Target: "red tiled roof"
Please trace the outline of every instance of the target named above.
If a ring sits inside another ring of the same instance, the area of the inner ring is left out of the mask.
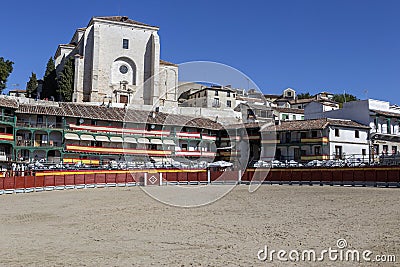
[[[172,125],[193,127],[202,128],[213,130],[218,130],[222,128],[221,124],[209,119],[175,114],[169,114],[160,112],[156,112],[154,117],[152,112],[146,111],[102,106],[83,104],[61,102],[50,105],[40,103],[20,104],[16,103],[4,98],[0,100],[0,106],[13,105],[12,107],[16,108],[16,113],[29,114],[38,114],[60,116],[82,118],[110,121],[114,121],[140,123],[148,123],[162,125]]]
[[[304,109],[287,108],[279,107],[273,107],[272,109],[277,111],[280,112],[293,113],[300,114],[304,114]]]
[[[376,110],[369,110],[371,111],[376,113],[376,114],[385,116],[389,117],[393,117],[400,118],[400,113],[389,112]]]
[[[341,120],[333,119],[324,118],[320,119],[307,120],[289,121],[284,121],[279,125],[267,127],[262,130],[267,131],[291,131],[312,130],[323,129],[329,126],[348,127],[353,128],[370,129],[370,127],[358,123],[350,120]]]
[[[166,61],[160,59],[160,64],[168,66],[177,66],[179,65]]]

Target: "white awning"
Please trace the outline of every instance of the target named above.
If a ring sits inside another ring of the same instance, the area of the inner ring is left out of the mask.
[[[95,141],[95,138],[91,135],[84,134],[80,136],[80,139],[86,141]]]
[[[160,139],[151,139],[151,144],[163,144],[162,140]]]
[[[115,137],[110,137],[110,140],[111,142],[122,143],[123,141],[122,137],[117,137],[113,136]],[[136,143],[136,140],[135,141]]]
[[[108,141],[110,141],[108,137],[106,136],[97,136],[95,137],[96,141],[110,142]]]
[[[145,144],[150,144],[150,141],[146,138],[139,138],[137,139],[138,143]]]
[[[163,143],[166,145],[174,145],[175,146],[176,145],[174,141],[169,139],[165,139],[167,140],[163,140]]]
[[[65,139],[70,140],[80,140],[79,136],[77,134],[73,133],[66,133],[64,137]]]
[[[125,137],[124,140],[124,142],[128,143],[132,143],[136,144],[137,142],[137,140],[135,138],[131,137]]]

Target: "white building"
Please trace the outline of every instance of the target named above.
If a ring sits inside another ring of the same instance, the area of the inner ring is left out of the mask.
[[[78,28],[69,43],[59,45],[55,55],[55,61],[57,73],[62,70],[67,58],[74,57],[75,63],[75,73],[74,90],[72,102],[108,102],[144,105],[177,106],[178,69],[177,65],[160,60],[160,40],[158,34],[158,27],[138,22],[123,16],[115,16],[113,17],[93,17],[85,28]]]
[[[322,112],[315,112],[315,110],[306,108],[305,113],[305,119],[326,118],[349,119],[365,125],[369,125],[371,129],[370,133],[370,137],[372,144],[371,153],[377,157],[383,155],[395,155],[399,153],[400,143],[400,109],[396,106],[390,106],[389,102],[370,99],[369,100],[353,101],[344,104],[342,109]]]
[[[321,118],[323,119],[306,120],[302,121],[287,121],[283,122],[279,125],[266,127],[262,130],[263,138],[262,140],[263,146],[271,146],[271,144],[276,144],[276,159],[281,160],[293,160],[300,161],[323,160],[349,158],[366,162],[370,160],[368,154],[369,142],[368,138],[369,132],[369,127],[353,121]]]
[[[226,109],[233,110],[236,106],[236,92],[228,87],[216,86],[209,87],[203,88],[187,95],[187,100],[180,105],[183,107],[196,107],[205,108],[222,109]]]

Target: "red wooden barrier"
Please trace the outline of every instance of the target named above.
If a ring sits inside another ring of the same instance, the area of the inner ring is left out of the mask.
[[[44,176],[36,176],[35,179],[35,187],[44,187]]]
[[[136,182],[134,178],[134,173],[130,172],[132,173],[126,173],[126,179],[127,183],[131,183]]]
[[[55,186],[61,186],[65,185],[65,175],[56,175],[55,178]]]
[[[65,185],[75,185],[75,178],[73,174],[65,174],[64,177]]]
[[[14,189],[15,187],[15,177],[5,177],[3,181],[4,185],[3,186],[4,189]]]
[[[207,182],[207,172],[199,172],[198,175],[198,180],[201,182]]]
[[[176,182],[178,181],[178,177],[177,173],[172,172],[168,172],[167,174],[166,172],[166,180],[169,182]]]
[[[79,184],[82,185],[80,184],[85,184],[85,178],[86,174],[76,174],[74,175],[75,185]]]
[[[321,182],[328,183],[332,182],[332,173],[334,172],[327,170],[321,170],[319,173],[320,176],[319,179]]]
[[[25,179],[25,188],[31,188],[35,187],[35,177],[33,176],[26,176],[24,177]]]
[[[188,180],[187,173],[185,172],[178,172],[177,179],[179,182],[187,182]]]
[[[95,184],[95,174],[86,174],[85,177],[85,184]]]
[[[17,189],[21,189],[26,188],[25,185],[25,178],[22,176],[16,176],[15,178],[14,176],[15,182],[15,187],[13,188]]]
[[[389,183],[393,183],[400,182],[400,174],[399,170],[388,170],[387,173],[387,182]]]
[[[119,173],[117,174],[116,175],[116,183],[126,183],[126,173]]]
[[[366,180],[365,173],[365,171],[361,169],[359,170],[354,170],[353,173],[353,182],[357,183],[364,184]]]
[[[280,181],[285,183],[293,181],[292,175],[293,176],[295,176],[300,172],[294,171],[285,170],[285,171],[278,172],[280,173],[280,177],[277,177],[278,180],[275,181]]]
[[[48,175],[44,176],[44,186],[55,186],[55,179],[54,175]]]
[[[106,183],[106,175],[103,173],[97,173],[99,174],[95,174],[95,183],[98,184],[102,184]]]
[[[193,182],[197,182],[198,180],[197,174],[199,173],[196,172],[189,172],[191,173],[187,173],[187,177],[188,181]]]

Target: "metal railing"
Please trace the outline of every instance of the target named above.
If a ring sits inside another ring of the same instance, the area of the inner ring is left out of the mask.
[[[46,122],[42,123],[26,122],[17,122],[16,125],[17,127],[34,128],[51,128],[62,129],[66,126],[65,125],[64,123],[53,123],[49,122],[45,123]]]

